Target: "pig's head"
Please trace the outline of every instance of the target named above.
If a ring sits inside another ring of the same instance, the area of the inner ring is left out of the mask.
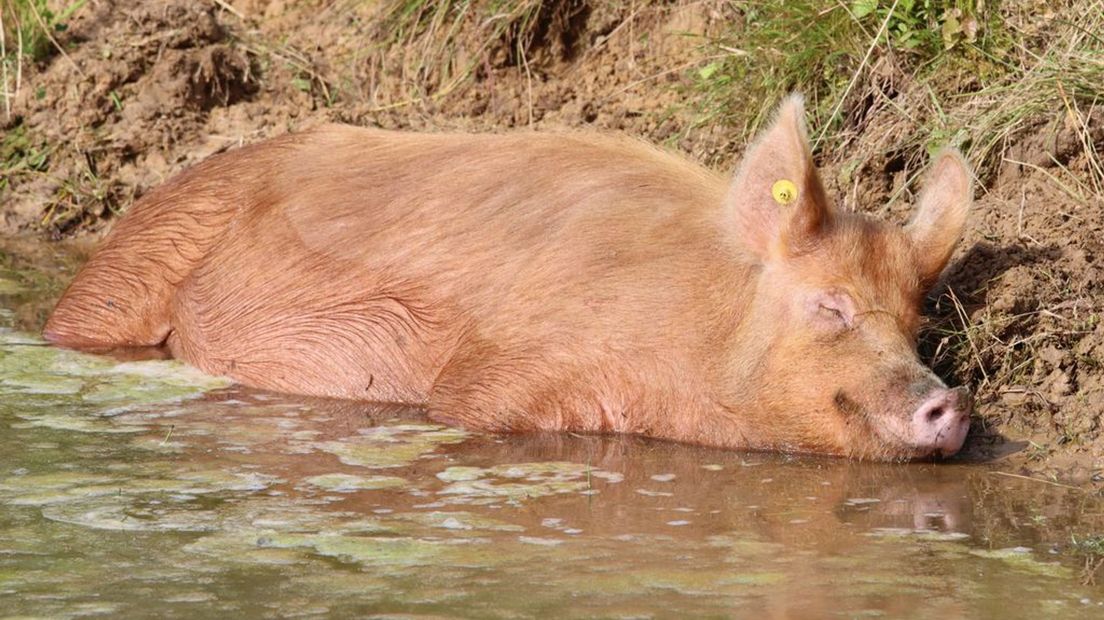
[[[905,227],[836,209],[826,195],[815,168],[805,132],[801,97],[793,96],[781,105],[775,122],[749,150],[726,197],[726,217],[743,250],[756,265],[755,293],[737,332],[725,373],[750,407],[759,444],[776,449],[827,453],[877,459],[902,459],[955,454],[963,444],[969,425],[971,402],[966,388],[950,389],[919,360],[916,350],[922,300],[949,260],[961,234],[972,197],[971,175],[960,155],[948,149],[937,156],[918,197],[914,215]]]

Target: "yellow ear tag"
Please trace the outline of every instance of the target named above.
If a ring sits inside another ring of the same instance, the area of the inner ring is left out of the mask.
[[[786,179],[782,179],[775,182],[772,186],[771,190],[774,200],[781,205],[786,205],[792,202],[797,197],[797,189],[795,185],[792,181]]]

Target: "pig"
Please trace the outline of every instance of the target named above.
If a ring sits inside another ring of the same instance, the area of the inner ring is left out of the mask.
[[[921,362],[916,351],[922,301],[949,261],[964,228],[972,197],[972,175],[960,154],[948,148],[934,157],[910,220],[903,226],[836,209],[821,183],[809,148],[802,97],[793,94],[778,107],[773,123],[750,145],[731,180],[685,158],[628,138],[584,133],[420,134],[327,124],[216,155],[183,172],[144,196],[120,219],[65,292],[43,328],[46,340],[64,347],[96,352],[154,346],[209,373],[227,376],[246,386],[302,395],[412,405],[442,423],[488,432],[564,431],[631,434],[737,449],[830,454],[877,461],[952,456],[965,442],[972,406],[966,388],[950,389]]]

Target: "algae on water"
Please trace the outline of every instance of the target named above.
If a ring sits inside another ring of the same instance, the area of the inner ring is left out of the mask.
[[[41,340],[7,328],[0,328],[0,391],[3,395],[0,413],[9,412],[36,424],[55,428],[88,432],[130,432],[134,429],[121,429],[99,421],[103,416],[153,405],[177,402],[198,397],[212,390],[228,386],[230,382],[224,378],[209,376],[181,362],[171,361],[135,362],[120,364],[108,359],[53,347]]]
[[[319,450],[332,453],[344,464],[374,469],[385,469],[405,466],[425,455],[433,452],[441,445],[460,443],[469,436],[462,430],[432,425],[401,424],[392,426],[380,426],[363,429],[358,435],[336,441],[320,442],[313,446]]]
[[[503,464],[487,468],[463,466],[452,466],[437,474],[438,478],[448,483],[438,494],[449,496],[449,503],[486,503],[500,499],[515,501],[539,498],[551,495],[588,491],[592,488],[593,478],[607,478],[594,476],[595,471],[585,464],[566,462],[536,462],[532,463]]]
[[[304,484],[324,490],[336,492],[350,492],[401,487],[407,485],[408,481],[402,478],[393,476],[362,476],[340,473],[332,473],[313,476],[303,479]]]

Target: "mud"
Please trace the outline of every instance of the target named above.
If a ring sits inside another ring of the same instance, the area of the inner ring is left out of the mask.
[[[520,38],[518,27],[469,20],[458,22],[451,39],[410,32],[394,40],[375,4],[261,2],[197,3],[180,0],[105,0],[84,6],[58,37],[66,51],[27,71],[11,117],[3,120],[0,157],[19,162],[1,193],[3,229],[54,237],[94,238],[139,195],[185,167],[219,151],[326,120],[429,131],[572,127],[622,131],[683,151],[714,167],[731,168],[751,127],[729,126],[708,107],[688,106],[688,89],[720,52],[710,39],[743,16],[725,3],[632,3],[550,2],[535,15],[541,26]],[[969,445],[973,453],[1000,454],[1020,449],[1020,470],[1078,484],[1096,484],[1104,467],[1104,326],[1099,319],[1104,302],[1104,203],[1091,185],[1092,152],[1104,152],[1104,114],[1090,110],[1085,134],[1066,114],[1039,114],[1026,119],[1002,158],[979,169],[978,201],[962,251],[928,303],[932,320],[921,349],[947,381],[971,385],[978,394],[977,420]],[[845,129],[818,151],[827,183],[844,207],[905,221],[911,206],[916,177],[938,137],[919,134],[926,121],[970,102],[933,101],[928,88],[883,59],[875,59],[870,75],[844,104]]]

